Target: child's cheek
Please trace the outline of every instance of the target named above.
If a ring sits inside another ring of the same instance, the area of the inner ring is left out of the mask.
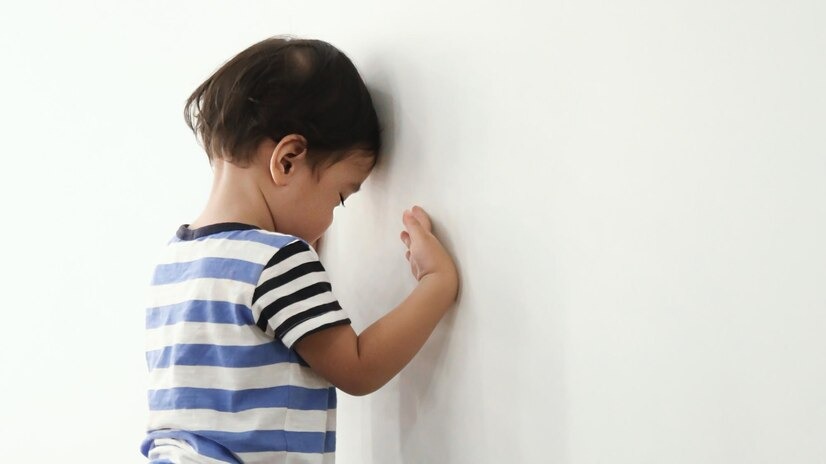
[[[334,215],[334,209],[331,208],[323,219],[323,222],[319,224],[320,228],[320,233],[324,233],[331,225],[333,221]]]
[[[333,211],[332,209],[331,209],[328,216],[326,224],[324,229],[327,230],[325,229],[329,228],[333,221],[334,216]]]

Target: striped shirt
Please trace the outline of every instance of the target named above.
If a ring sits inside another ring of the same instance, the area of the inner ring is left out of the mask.
[[[206,463],[333,463],[335,450],[336,388],[310,368],[292,347],[306,335],[334,325],[351,323],[334,296],[329,279],[316,253],[303,239],[236,222],[225,222],[192,229],[183,224],[164,249],[149,286],[146,316],[146,359],[149,371],[149,415],[147,433],[140,450],[153,464],[189,462]]]

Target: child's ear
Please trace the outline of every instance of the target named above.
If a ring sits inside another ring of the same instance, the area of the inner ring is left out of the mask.
[[[307,149],[307,143],[305,138],[298,134],[289,134],[281,139],[274,149],[270,158],[270,172],[274,182],[278,185],[286,185],[290,180],[295,171],[296,163],[302,163],[306,157]]]

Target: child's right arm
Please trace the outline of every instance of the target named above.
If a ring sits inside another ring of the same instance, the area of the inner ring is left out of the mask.
[[[338,388],[349,394],[359,396],[374,392],[394,377],[419,351],[442,317],[456,300],[458,292],[458,276],[454,262],[436,237],[432,234],[430,220],[422,208],[415,206],[412,213],[404,212],[403,221],[407,229],[401,233],[401,238],[407,247],[406,257],[410,262],[411,270],[419,283],[409,295],[395,308],[357,336],[350,324],[334,326],[309,335],[296,342],[295,349],[311,368]]]

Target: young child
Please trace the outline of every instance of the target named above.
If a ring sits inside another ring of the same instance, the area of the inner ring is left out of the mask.
[[[153,463],[334,463],[336,416],[336,387],[352,395],[366,395],[386,384],[414,357],[458,295],[458,277],[455,265],[432,231],[428,215],[417,205],[401,215],[405,229],[400,234],[417,287],[395,308],[357,336],[344,309],[338,303],[314,246],[332,221],[333,209],[358,190],[375,165],[380,149],[379,125],[369,93],[350,59],[327,42],[280,36],[263,40],[234,56],[194,91],[186,103],[186,121],[203,144],[214,172],[212,192],[203,213],[190,224],[182,224],[166,246],[152,277],[146,318],[149,410],[148,431],[140,450]]]

